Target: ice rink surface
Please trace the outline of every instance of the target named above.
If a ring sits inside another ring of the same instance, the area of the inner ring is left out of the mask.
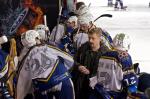
[[[113,38],[117,33],[125,33],[129,35],[131,39],[131,47],[129,51],[129,52],[131,55],[134,63],[138,62],[140,63],[140,67],[142,72],[146,72],[150,73],[150,8],[148,7],[150,0],[124,0],[124,5],[128,7],[126,11],[114,11],[114,8],[112,7],[107,7],[107,0],[77,0],[79,1],[83,1],[88,5],[91,3],[90,9],[92,14],[94,15],[94,19],[101,15],[102,14],[111,14],[114,16],[111,18],[102,18],[98,20],[95,24],[108,31]],[[112,1],[115,2],[115,1],[116,0]]]

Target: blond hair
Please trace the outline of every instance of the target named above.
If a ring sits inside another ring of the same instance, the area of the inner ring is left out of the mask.
[[[95,28],[91,29],[88,33],[89,35],[96,34],[100,37],[102,36],[102,29],[100,28]]]

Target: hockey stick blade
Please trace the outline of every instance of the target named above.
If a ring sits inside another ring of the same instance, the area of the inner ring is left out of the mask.
[[[101,15],[94,20],[94,22],[98,20],[99,18],[103,17],[107,17],[111,18],[113,16],[110,14],[104,14],[102,15]]]

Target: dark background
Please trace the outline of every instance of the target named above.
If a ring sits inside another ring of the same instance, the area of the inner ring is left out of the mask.
[[[7,31],[8,31],[10,26],[12,25],[14,20],[16,19],[14,18],[9,18],[10,14],[13,15],[14,11],[18,8],[21,8],[22,6],[23,0],[0,0],[0,32],[2,32],[7,35]],[[43,10],[44,8],[44,14],[48,15],[47,16],[47,22],[48,26],[50,29],[51,31],[52,29],[57,23],[57,19],[59,11],[59,0],[33,0],[33,4],[40,6]]]

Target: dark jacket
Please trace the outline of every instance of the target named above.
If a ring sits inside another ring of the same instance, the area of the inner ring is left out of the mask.
[[[92,51],[90,46],[89,42],[87,42],[81,46],[78,50],[74,58],[75,62],[74,68],[72,73],[73,75],[73,80],[75,88],[76,95],[76,99],[83,99],[87,99],[88,96],[87,96],[90,90],[89,85],[89,78],[95,76],[97,72],[97,70],[99,59],[101,56],[103,54],[108,51],[108,48],[105,46],[101,45],[99,50],[97,51]],[[90,73],[89,75],[85,75],[81,73],[78,69],[79,65],[86,66],[87,69],[89,69]],[[80,98],[79,97],[80,95]]]

